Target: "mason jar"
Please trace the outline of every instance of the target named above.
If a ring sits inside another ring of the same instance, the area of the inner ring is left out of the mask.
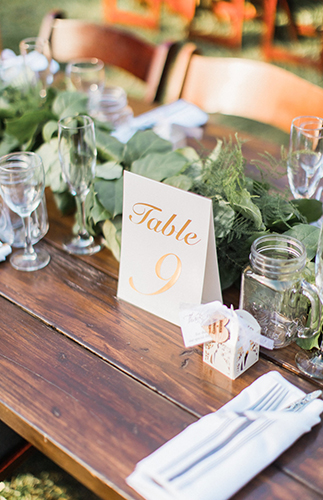
[[[117,86],[111,86],[105,88],[101,93],[95,106],[91,113],[92,116],[100,121],[108,122],[116,129],[121,126],[129,125],[133,117],[133,110],[128,104],[126,91],[122,88]]]
[[[316,288],[305,280],[303,275],[306,262],[306,250],[303,244],[293,237],[275,234],[271,234],[260,237],[253,242],[249,258],[250,263],[243,272],[241,283],[240,308],[246,310],[252,314],[261,326],[261,334],[272,340],[274,349],[285,347],[298,337],[307,338],[314,336],[319,330],[321,314],[320,300]]]

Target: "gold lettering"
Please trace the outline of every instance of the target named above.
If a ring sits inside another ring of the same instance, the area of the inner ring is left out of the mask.
[[[163,235],[167,236],[171,236],[175,231],[176,233],[174,225],[172,225],[169,233],[167,234],[166,235],[166,230],[168,227],[173,221],[176,217],[176,214],[173,214],[165,224],[163,227],[161,231]]]
[[[191,242],[188,240],[195,240],[197,237],[196,233],[188,233],[184,238],[184,242],[189,245],[194,245],[201,241],[202,240],[194,241],[196,242]]]
[[[185,237],[181,238],[180,237],[185,230],[192,221],[189,218],[187,221],[178,232],[176,236],[176,239],[179,241],[183,240],[184,238]]]
[[[136,288],[132,277],[129,278],[129,284],[135,291],[144,295],[150,295],[150,296],[159,294],[164,292],[170,289],[176,283],[180,276],[182,268],[182,263],[178,256],[172,253],[169,253],[162,256],[157,262],[155,268],[155,272],[158,278],[164,281],[167,281],[167,283],[157,291],[150,293],[146,293],[138,291]],[[176,268],[173,274],[168,278],[162,277],[161,272],[161,268],[164,261],[168,256],[174,256],[176,259]]]
[[[136,203],[133,207],[133,211],[135,215],[142,216],[141,221],[140,219],[137,223],[134,219],[132,215],[129,215],[129,219],[134,223],[137,224],[142,224],[148,217],[153,211],[153,210],[162,211],[161,209],[152,205],[144,203]],[[136,207],[142,207],[142,211],[135,211],[139,209]],[[151,209],[146,211],[146,207]]]
[[[153,230],[156,232],[161,232],[157,230],[159,229],[158,228],[162,223],[162,221],[155,218],[151,218],[147,223],[147,225],[148,229]],[[155,225],[153,227],[153,224],[155,221]]]

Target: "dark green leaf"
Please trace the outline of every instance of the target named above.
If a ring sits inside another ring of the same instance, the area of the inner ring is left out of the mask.
[[[50,120],[53,116],[51,112],[46,110],[36,110],[34,111],[28,111],[21,116],[21,117],[6,121],[6,129],[7,133],[15,137],[22,145],[31,139],[43,122]]]
[[[296,206],[300,213],[306,217],[308,224],[317,221],[322,215],[322,202],[314,199],[295,199],[290,202],[295,206]]]

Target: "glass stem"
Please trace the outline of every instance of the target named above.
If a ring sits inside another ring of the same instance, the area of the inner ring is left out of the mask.
[[[89,237],[89,233],[86,229],[86,224],[85,203],[85,198],[84,198],[80,196],[76,196],[77,217],[78,217],[79,230],[78,234],[82,239],[86,239]]]
[[[36,253],[33,247],[31,239],[31,217],[30,215],[23,218],[23,222],[25,231],[25,245],[24,252],[26,256],[30,257],[36,255]]]

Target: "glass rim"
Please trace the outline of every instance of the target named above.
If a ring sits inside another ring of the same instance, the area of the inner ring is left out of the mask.
[[[298,129],[299,130],[303,130],[307,132],[312,131],[322,131],[323,133],[323,117],[321,117],[313,115],[300,115],[302,116],[298,116],[293,119],[291,125],[291,130],[293,127]],[[312,127],[307,127],[306,124],[314,123],[316,122],[320,122],[321,124],[320,126]],[[301,124],[305,121],[304,125]]]
[[[252,243],[250,255],[249,257],[253,267],[259,272],[275,275],[278,271],[280,275],[289,275],[293,272],[298,272],[302,271],[306,263],[306,249],[304,244],[299,240],[291,236],[287,236],[273,233],[264,235],[258,238]],[[270,250],[279,250],[284,252],[286,256],[281,256],[279,257],[266,254]]]
[[[71,130],[76,130],[83,129],[90,126],[94,126],[94,122],[92,118],[90,116],[82,114],[77,114],[75,115],[71,115],[61,118],[58,122],[58,127],[62,129]],[[82,125],[73,126],[69,126],[68,123],[64,124],[64,122],[69,120],[70,121],[74,120],[79,118],[83,118],[82,119],[87,122]]]
[[[9,166],[5,166],[9,163],[9,161],[15,162],[24,161],[23,159],[24,155],[25,157],[34,158],[36,161],[36,163],[28,166],[29,169],[33,169],[37,168],[41,165],[43,168],[43,163],[42,159],[40,155],[34,152],[13,152],[6,155],[0,157],[0,169],[4,172],[8,172],[12,170]],[[18,158],[21,157],[23,158]]]
[[[30,45],[34,45],[36,46],[39,44],[44,44],[49,45],[49,43],[48,39],[41,37],[37,37],[28,37],[23,39],[19,42],[19,46],[22,47]]]
[[[85,70],[90,71],[99,70],[103,69],[105,65],[103,61],[101,59],[94,57],[90,58],[81,58],[70,61],[67,65],[67,70],[71,70],[72,67],[76,72],[81,72]],[[79,67],[76,65],[81,64],[87,65],[86,64],[89,66]]]

